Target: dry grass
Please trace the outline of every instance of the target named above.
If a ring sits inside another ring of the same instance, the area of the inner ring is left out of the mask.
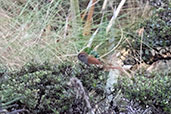
[[[71,21],[70,17],[69,4],[66,0],[53,0],[48,3],[41,4],[36,0],[27,0],[29,1],[21,0],[4,0],[6,1],[1,0],[0,11],[0,63],[8,66],[12,68],[20,67],[27,62],[34,60],[40,62],[48,61],[53,62],[64,62],[65,60],[72,61],[76,61],[76,55],[83,46],[88,43],[87,37],[81,37],[71,36],[72,29],[70,25]],[[126,5],[122,8],[117,21],[116,26],[121,26],[118,28],[113,28],[120,33],[121,29],[124,30],[124,28],[128,27],[136,23],[144,18],[148,17],[150,7],[146,3],[142,3],[137,0],[128,0]],[[110,35],[106,36],[106,40],[104,37],[106,35],[101,32],[97,35],[98,39],[95,37],[95,46],[100,43],[102,43],[102,45],[99,49],[102,53],[107,50],[109,46],[103,45],[104,42],[108,42],[107,40],[111,38],[112,35],[119,36],[121,34],[115,34],[111,29]],[[109,1],[107,10],[105,12],[106,17],[111,17],[113,12],[112,7],[114,7],[116,3]],[[98,11],[98,8],[103,4],[97,3],[96,7]],[[96,22],[99,18],[94,18],[94,22]],[[105,22],[106,23],[110,21],[104,22],[104,28],[106,28]],[[93,28],[96,28],[97,25],[93,24]],[[98,14],[96,10],[94,16]],[[126,38],[124,36],[124,41]]]

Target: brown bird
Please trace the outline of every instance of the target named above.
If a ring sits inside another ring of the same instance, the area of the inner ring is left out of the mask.
[[[107,66],[99,60],[96,58],[92,56],[89,56],[86,52],[82,52],[78,54],[78,59],[82,62],[89,66],[90,65],[92,64],[97,65],[103,65],[103,68],[108,70],[111,69],[117,69],[121,71],[122,72],[123,72],[130,77],[132,77],[130,74],[121,67]]]
[[[90,65],[92,64],[97,65],[103,65],[103,68],[108,69],[119,69],[120,71],[120,68],[119,67],[107,66],[99,60],[96,58],[92,56],[89,56],[86,52],[82,52],[78,54],[78,59],[82,62],[89,66]]]
[[[86,53],[84,52],[82,52],[78,54],[78,59],[82,62],[88,65],[91,64],[97,64],[95,65],[99,64],[102,64],[99,60],[92,56],[90,56]]]

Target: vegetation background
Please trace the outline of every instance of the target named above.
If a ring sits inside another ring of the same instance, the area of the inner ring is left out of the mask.
[[[86,22],[86,18],[82,20],[83,24],[76,28],[78,32],[73,34],[73,30],[76,29],[72,27],[72,21],[70,5],[70,1],[60,0],[31,0],[27,1],[23,0],[7,0],[5,1],[1,0],[1,36],[1,47],[0,54],[1,52],[0,62],[8,66],[21,67],[25,63],[33,59],[40,62],[49,61],[57,63],[62,63],[66,60],[74,60],[75,62],[76,55],[80,50],[86,46],[89,41],[91,34],[88,35],[83,35],[84,27],[84,23]],[[93,15],[91,18],[93,21],[90,28],[85,29],[91,29],[91,33],[95,30],[100,26],[100,30],[96,35],[91,48],[95,48],[98,44],[102,44],[98,49],[98,53],[101,55],[108,52],[111,44],[117,44],[121,36],[121,33],[123,33],[123,42],[128,38],[124,35],[129,31],[126,30],[136,23],[140,22],[144,19],[148,18],[150,14],[150,6],[144,2],[140,1],[130,1],[128,0],[121,10],[117,20],[115,21],[115,25],[111,28],[111,32],[107,34],[105,32],[110,20],[113,15],[113,11],[115,7],[121,2],[117,1],[109,1],[104,12],[104,21],[100,24],[102,12],[101,13],[103,1],[96,1],[96,3]],[[83,15],[86,10],[89,1],[83,0],[79,1],[80,9],[79,13]],[[117,40],[112,41],[114,36]],[[78,14],[77,17],[81,17]],[[110,39],[112,39],[110,43],[109,42]]]
[[[76,77],[82,82],[88,93],[92,106],[98,105],[100,109],[95,113],[112,113],[111,110],[118,113],[125,112],[129,112],[134,114],[139,113],[162,113],[166,114],[171,112],[169,103],[171,99],[170,84],[170,66],[165,66],[166,72],[160,73],[156,71],[149,75],[151,78],[144,73],[137,71],[135,75],[134,83],[129,83],[133,80],[119,79],[122,81],[116,85],[114,96],[122,91],[123,98],[113,105],[111,109],[106,111],[99,103],[109,105],[99,102],[106,98],[104,89],[106,80],[106,73],[99,68],[93,67],[88,68],[82,64],[78,64],[77,54],[83,50],[101,59],[105,59],[117,51],[123,53],[123,57],[120,56],[124,64],[139,65],[143,63],[147,65],[153,65],[156,61],[163,60],[171,60],[171,41],[170,12],[171,4],[170,0],[157,1],[153,0],[144,1],[144,0],[83,0],[26,0],[0,0],[0,87],[0,93],[1,97],[0,107],[0,111],[8,112],[33,113],[82,113],[88,113],[90,109],[95,107],[88,107],[83,98],[74,94],[74,90],[67,86],[71,77]],[[123,109],[123,103],[117,103],[120,101],[124,101],[125,104]],[[128,98],[128,101],[123,100]],[[52,93],[50,96],[48,93]],[[90,4],[91,2],[95,5]]]

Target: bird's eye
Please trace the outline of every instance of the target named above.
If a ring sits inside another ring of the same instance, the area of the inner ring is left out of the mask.
[[[82,54],[79,55],[80,58],[84,58],[86,56]]]
[[[84,55],[80,55],[80,57],[84,57]]]

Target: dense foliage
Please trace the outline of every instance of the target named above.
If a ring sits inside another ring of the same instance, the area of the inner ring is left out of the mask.
[[[136,74],[133,80],[124,78],[120,79],[119,83],[114,86],[116,91],[113,92],[113,96],[117,95],[122,98],[118,100],[118,102],[126,100],[128,101],[124,109],[118,104],[114,102],[107,104],[106,101],[102,103],[108,96],[105,93],[105,87],[107,76],[103,69],[96,66],[88,66],[75,62],[71,64],[68,61],[61,65],[47,63],[41,64],[34,62],[27,64],[20,69],[12,71],[3,66],[0,65],[0,113],[5,109],[10,112],[22,109],[24,113],[29,114],[70,113],[87,113],[88,109],[86,106],[85,100],[74,91],[75,88],[71,87],[69,83],[72,77],[77,77],[81,82],[89,98],[91,104],[93,108],[99,103],[99,113],[106,111],[106,105],[110,105],[111,110],[118,113],[124,111],[127,113],[140,114],[143,112],[159,114],[166,113],[171,113],[171,85],[170,72],[163,74],[156,73],[152,76],[143,76],[146,74]],[[90,36],[86,36],[82,35],[82,26],[75,28],[79,30],[78,35],[70,33],[72,33],[73,26],[71,26],[71,15],[70,2],[67,0],[45,0],[31,0],[27,1],[17,0],[13,3],[9,0],[5,1],[0,1],[2,13],[5,17],[1,26],[0,27],[2,33],[0,41],[1,49],[0,63],[14,66],[21,66],[27,61],[31,61],[31,59],[35,59],[41,63],[47,61],[58,63],[66,60],[77,61],[76,57],[70,56],[67,55],[78,53],[89,41]],[[110,50],[109,45],[118,47],[121,45],[129,50],[134,64],[142,62],[140,58],[147,64],[151,64],[159,60],[169,60],[171,53],[171,39],[170,41],[171,32],[170,9],[171,5],[168,0],[149,0],[150,5],[154,6],[151,17],[143,18],[138,15],[144,15],[144,12],[151,14],[151,13],[145,11],[146,7],[142,8],[140,2],[147,2],[143,0],[135,1],[128,0],[125,4],[109,34],[106,34],[106,28],[113,14],[113,10],[120,2],[121,0],[111,1],[104,11],[104,19],[102,18],[103,12],[101,9],[104,1],[99,1],[96,3],[91,25],[91,33],[93,34],[99,25],[99,31],[96,35],[91,47],[84,50],[97,57],[99,56],[93,49],[93,47],[98,47],[97,52],[101,54],[108,52]],[[85,0],[81,0],[79,4],[81,16],[84,13],[89,1]],[[139,29],[143,30],[143,34],[138,34]],[[86,24],[86,19],[84,17],[82,25]],[[132,101],[139,106],[131,105]],[[4,21],[8,24],[3,25]],[[101,19],[103,19],[102,23],[100,25]],[[144,110],[140,111],[142,106]],[[119,46],[113,45],[118,43]],[[149,107],[152,112],[148,111]],[[121,38],[121,43],[118,42]],[[9,21],[6,17],[10,19]]]
[[[157,8],[159,9],[154,9],[152,13],[153,13],[151,17],[141,22],[142,23],[135,24],[133,28],[135,29],[139,26],[140,28],[144,29],[143,36],[142,34],[140,35],[136,33],[138,32],[132,32],[132,30],[127,30],[130,31],[127,36],[127,37],[131,39],[129,44],[128,44],[124,45],[130,50],[129,54],[134,56],[133,57],[134,61],[138,60],[137,62],[143,62],[139,60],[139,59],[141,55],[143,61],[148,64],[151,64],[159,60],[167,60],[171,59],[171,57],[167,55],[171,55],[171,42],[170,38],[171,34],[171,24],[169,16],[170,14],[170,8],[171,4],[168,4],[164,7],[165,6]],[[140,51],[141,49],[142,53],[140,55]],[[131,49],[130,46],[133,47]],[[130,45],[130,42],[132,44]]]
[[[131,100],[133,100],[140,104],[145,108],[149,107],[153,107],[152,108],[153,113],[161,113],[165,112],[166,113],[170,113],[171,111],[170,106],[171,108],[171,103],[170,105],[171,99],[171,80],[170,75],[171,77],[171,73],[161,74],[157,74],[150,74],[154,76],[151,77],[145,76],[141,74],[137,74],[133,80],[126,78],[121,78],[120,83],[117,83],[119,84],[114,86],[118,89],[121,89],[125,97]]]
[[[74,110],[78,110],[77,106],[79,106],[78,104],[83,102],[76,99],[76,93],[74,93],[68,84],[71,77],[76,77],[82,81],[83,85],[86,89],[89,92],[93,90],[94,91],[99,95],[103,96],[104,90],[104,86],[106,78],[105,74],[102,70],[101,68],[87,67],[83,65],[78,65],[76,68],[71,65],[51,65],[46,63],[42,65],[34,64],[28,64],[26,65],[20,70],[6,73],[0,77],[4,77],[0,85],[0,92],[1,96],[2,104],[6,105],[9,101],[8,105],[12,105],[10,106],[3,106],[3,108],[8,107],[7,109],[11,111],[16,109],[20,109],[24,108],[28,110],[30,114],[31,113],[35,113],[39,114],[46,113],[59,113],[66,112],[72,109],[72,113]],[[84,105],[82,106],[78,108],[82,108],[83,112],[85,107]],[[91,103],[95,102],[95,99],[92,99]]]

